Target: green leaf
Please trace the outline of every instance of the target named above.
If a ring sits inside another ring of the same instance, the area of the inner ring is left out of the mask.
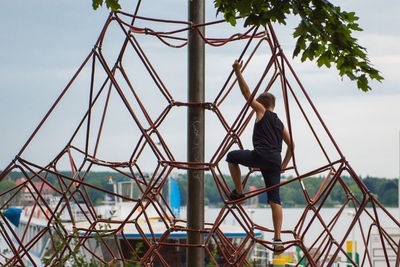
[[[301,23],[296,27],[294,32],[293,35],[294,38],[301,36],[307,33],[307,30],[304,23],[303,22],[299,22]]]
[[[240,0],[239,2],[238,0],[237,8],[241,17],[247,16],[250,12],[251,10],[251,6],[250,6],[248,1],[246,0]]]
[[[358,88],[365,92],[369,91],[371,89],[368,85],[368,81],[365,75],[361,75],[358,79],[357,84]]]
[[[354,80],[359,79],[351,72],[349,72],[345,74],[352,80]]]
[[[106,0],[106,2],[107,8],[111,8],[113,12],[114,11],[119,11],[117,10],[121,9],[121,7],[117,1],[115,0]]]
[[[225,13],[224,18],[225,16],[225,20],[231,24],[233,26],[237,25],[236,24],[236,18],[234,14],[229,13]]]
[[[92,5],[94,10],[97,10],[99,6],[102,6],[103,2],[103,0],[92,0]]]
[[[371,79],[377,79],[375,80],[380,81],[384,79],[379,73],[379,71],[373,68],[371,68],[368,72]]]
[[[324,65],[329,68],[331,67],[331,63],[333,60],[331,57],[331,55],[329,51],[328,51],[324,53],[318,58],[317,63],[318,63],[318,67],[322,67],[320,66]]]
[[[293,57],[297,56],[299,54],[301,50],[304,50],[306,46],[304,37],[302,36],[297,40],[296,45],[293,53]]]
[[[359,24],[355,23],[350,23],[352,24],[348,24],[347,27],[352,30],[357,31],[363,31],[363,29],[359,27]]]

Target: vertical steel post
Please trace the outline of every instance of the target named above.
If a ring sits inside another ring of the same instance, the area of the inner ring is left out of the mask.
[[[203,103],[205,99],[205,42],[194,27],[188,32],[188,102]],[[195,244],[199,245],[203,244],[204,237],[200,230],[204,229],[204,170],[188,170],[187,224],[188,228],[199,230],[199,231],[188,232],[187,239],[188,244]],[[188,162],[204,162],[204,139],[205,131],[204,108],[200,105],[189,105],[188,110]],[[189,21],[195,24],[201,24],[205,22],[205,0],[189,0]],[[195,246],[187,248],[187,266],[194,267],[200,267],[204,266],[204,251],[203,247],[196,247]],[[204,35],[204,27],[199,29]]]

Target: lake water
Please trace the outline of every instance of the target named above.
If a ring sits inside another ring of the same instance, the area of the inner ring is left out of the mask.
[[[362,214],[359,221],[354,227],[354,232],[350,232],[346,239],[345,236],[354,218],[354,209],[346,208],[341,214],[334,227],[330,228],[334,239],[340,244],[343,239],[350,240],[354,237],[357,243],[357,252],[362,256],[365,250],[362,233],[363,232],[365,240],[373,220],[367,213],[368,212],[375,218],[373,208],[368,208]],[[270,207],[250,209],[245,206],[244,207],[252,221],[257,224],[268,228],[273,229],[272,216]],[[304,208],[283,208],[283,220],[282,231],[287,230],[293,230],[296,226],[305,210]],[[400,229],[383,210],[377,208],[379,223],[389,232],[393,234],[393,238],[398,241],[400,233]],[[310,228],[304,235],[304,241],[307,246],[311,246],[324,229],[320,220],[315,219]],[[323,208],[319,213],[325,224],[328,225],[339,211],[339,208]],[[206,208],[206,222],[213,222],[222,209],[217,208]],[[315,214],[313,211],[308,211],[303,228],[298,234],[303,234],[307,225]],[[233,215],[229,214],[223,223],[232,224],[239,224]],[[389,208],[388,211],[392,216],[398,220],[399,216],[399,209],[395,208]],[[294,240],[293,234],[288,234],[282,233],[282,241]],[[271,232],[264,234],[264,240],[272,240],[273,236]],[[182,210],[182,215],[185,216],[185,210]],[[346,244],[344,243],[343,249],[346,250]],[[377,230],[374,226],[372,230]]]
[[[357,242],[357,250],[360,255],[363,255],[364,247],[362,240],[362,233],[366,236],[370,226],[373,221],[365,211],[360,218],[360,222],[354,228],[354,233],[350,232],[345,240],[351,240],[353,236]],[[346,208],[331,231],[334,238],[339,244],[342,241],[354,217],[352,213],[354,209]],[[268,228],[273,229],[271,210],[269,207],[265,208],[250,208],[243,206],[251,219],[255,223]],[[298,223],[305,209],[301,208],[283,208],[283,225],[282,230],[293,230]],[[378,210],[378,215],[381,225],[391,233],[395,233],[394,237],[397,241],[400,234],[400,229],[382,210]],[[324,229],[318,219],[313,222],[311,228],[304,234],[304,241],[306,246],[310,246],[313,242],[321,233]],[[326,208],[318,212],[327,225],[332,220],[339,210],[339,208]],[[210,208],[206,207],[205,212],[206,222],[213,222],[221,211],[221,208]],[[239,225],[237,219],[230,213],[223,222],[224,224]],[[303,227],[299,233],[303,234],[307,225],[315,213],[309,210]],[[293,234],[282,233],[282,241],[294,240]],[[397,220],[399,216],[399,210],[396,208],[389,208],[388,210]],[[272,240],[273,233],[264,233],[264,240]],[[181,217],[186,219],[186,210],[184,206],[181,209]],[[0,236],[0,251],[5,248],[4,240]],[[371,214],[374,214],[372,207],[365,210]],[[234,213],[238,215],[238,210],[234,208]],[[346,249],[345,244],[343,249]]]

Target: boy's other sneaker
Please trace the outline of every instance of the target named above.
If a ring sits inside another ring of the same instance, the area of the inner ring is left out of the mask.
[[[284,247],[282,241],[279,239],[273,239],[272,243],[274,250],[274,254],[278,255],[282,253],[284,251]]]
[[[238,194],[235,188],[230,194],[230,199],[233,200],[237,200],[245,197],[245,195],[243,194]],[[241,204],[247,201],[245,200],[241,201],[238,203]]]

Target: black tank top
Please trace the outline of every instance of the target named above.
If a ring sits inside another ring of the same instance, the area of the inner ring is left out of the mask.
[[[264,115],[261,120],[255,123],[253,133],[253,144],[255,152],[261,156],[265,160],[278,165],[281,166],[281,152],[282,148],[283,128],[283,124],[276,114],[268,110],[266,110]]]

